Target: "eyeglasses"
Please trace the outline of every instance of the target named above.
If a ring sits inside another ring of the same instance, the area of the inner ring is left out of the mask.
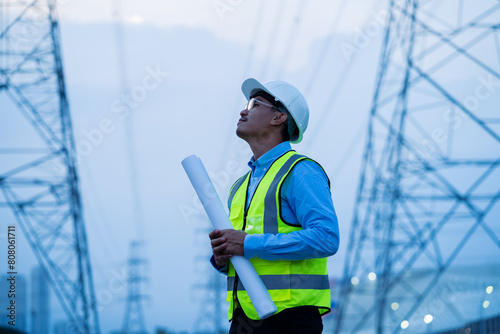
[[[261,104],[279,110],[276,106],[269,104],[255,98],[251,98],[245,106],[244,109],[250,111],[251,111],[254,109],[255,105],[255,103]]]

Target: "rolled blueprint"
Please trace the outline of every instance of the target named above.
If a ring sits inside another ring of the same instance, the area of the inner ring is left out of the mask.
[[[234,229],[227,215],[204,166],[199,157],[192,155],[183,160],[182,164],[214,228],[221,230],[224,229]],[[276,312],[277,308],[271,298],[264,284],[250,261],[242,256],[232,256],[231,261],[236,271],[258,314],[260,319],[264,319],[270,316]]]

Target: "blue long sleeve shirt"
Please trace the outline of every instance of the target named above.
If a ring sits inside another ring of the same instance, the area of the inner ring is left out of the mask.
[[[300,224],[303,229],[286,234],[281,233],[275,234],[257,234],[247,235],[244,241],[244,256],[248,259],[256,257],[267,260],[297,260],[326,257],[333,255],[337,252],[339,245],[339,234],[338,221],[333,204],[327,178],[320,166],[314,162],[306,160],[297,164],[294,169],[284,181],[281,190],[282,217],[290,224]],[[248,164],[252,171],[248,189],[247,208],[259,183],[273,162],[285,153],[291,150],[290,142],[283,142],[264,154],[256,162],[252,157]],[[227,265],[222,268],[217,267],[212,256],[211,262],[215,267],[224,273],[227,269]]]

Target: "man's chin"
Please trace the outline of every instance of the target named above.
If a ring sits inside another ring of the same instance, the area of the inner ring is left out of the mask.
[[[239,138],[244,139],[246,138],[246,136],[243,130],[238,126],[236,129],[236,134]]]

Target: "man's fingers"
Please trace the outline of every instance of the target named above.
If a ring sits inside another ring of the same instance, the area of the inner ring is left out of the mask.
[[[215,229],[209,233],[209,238],[212,239],[219,237],[220,231],[221,230]]]
[[[212,239],[211,242],[212,248],[213,248],[220,245],[226,241],[226,238],[223,237],[223,238]]]
[[[222,253],[227,247],[227,244],[224,243],[216,247],[213,247],[213,253],[218,255]]]
[[[216,264],[220,266],[224,265],[233,257],[233,253],[227,251],[228,245],[228,241],[230,238],[231,234],[234,230],[229,229],[221,230],[215,229],[209,233],[209,237],[211,241],[212,250],[214,255]]]

